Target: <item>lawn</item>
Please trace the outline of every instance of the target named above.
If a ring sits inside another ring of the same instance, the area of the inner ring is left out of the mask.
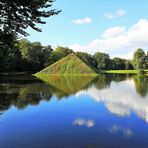
[[[104,71],[104,73],[118,74],[136,74],[140,72],[137,70],[107,70],[109,71]],[[147,73],[148,73],[148,70],[143,70]]]

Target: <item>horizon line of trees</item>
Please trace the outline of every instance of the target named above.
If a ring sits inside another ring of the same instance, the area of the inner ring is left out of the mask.
[[[128,60],[117,57],[111,59],[109,55],[110,54],[99,52],[98,52],[92,55],[85,52],[75,52],[67,47],[64,47],[58,46],[54,51],[50,45],[46,46],[44,46],[39,42],[30,42],[29,40],[25,39],[19,39],[15,44],[10,50],[0,50],[0,72],[20,72],[25,71],[30,73],[39,71],[48,66],[49,66],[64,57],[71,53],[74,53],[82,60],[88,65],[97,70],[141,70],[148,69],[148,53],[145,53],[143,49],[139,48],[135,51],[134,55],[132,60]]]

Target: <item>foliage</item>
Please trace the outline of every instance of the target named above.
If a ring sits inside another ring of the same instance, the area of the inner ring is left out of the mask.
[[[64,57],[65,57],[71,53],[72,53],[74,52],[70,49],[65,47],[59,46],[52,52],[52,53],[48,58],[47,62],[47,66],[48,66],[56,62]]]
[[[52,3],[53,5],[54,0],[29,0],[1,0],[0,3],[0,50],[4,49],[2,50],[12,49],[12,44],[13,46],[17,43],[16,39],[14,43],[14,40],[12,40],[20,35],[24,35],[25,36],[29,35],[26,31],[27,28],[29,27],[37,31],[41,32],[41,29],[37,27],[37,24],[43,24],[47,23],[42,19],[59,14],[62,11],[59,11],[55,9],[51,9]],[[0,51],[0,52],[4,52],[2,51]]]
[[[18,44],[22,57],[22,58],[25,62],[27,66],[30,70],[33,69],[35,71],[37,71],[43,68],[47,60],[49,55],[51,54],[52,50],[51,46],[42,46],[40,42],[35,42],[31,43],[27,40],[25,39],[23,39],[19,41],[19,46]]]
[[[55,50],[54,52],[58,54],[60,57],[61,58],[66,56],[70,54],[71,53],[73,53],[72,49],[70,49],[66,47],[58,46]]]
[[[144,51],[142,50],[144,49],[139,48],[139,50],[138,48],[134,54],[133,63],[134,69],[142,71],[141,70],[143,71],[146,67],[146,56]]]
[[[147,54],[145,57],[145,61],[146,69],[148,69],[148,51]]]
[[[20,52],[16,45],[17,43],[17,37],[13,34],[5,34],[2,32],[0,32],[0,72],[9,71],[11,69],[15,71],[16,70],[20,70],[20,65],[18,63],[22,64],[20,63],[21,61],[21,57]],[[5,43],[5,41],[7,38],[7,43]]]
[[[76,55],[88,65],[94,68],[95,68],[94,63],[94,61],[92,55],[85,52],[76,52]]]
[[[134,68],[130,60],[126,60],[125,63],[125,70],[133,70]]]
[[[115,70],[124,70],[125,68],[125,62],[126,60],[119,58],[115,57],[117,58],[113,58],[112,61],[112,69]]]
[[[39,24],[45,24],[46,22],[41,19],[46,18],[47,18],[54,15],[56,15],[61,11],[58,11],[54,9],[50,9],[54,1],[55,0],[41,0],[43,1],[35,0],[1,0],[0,3],[0,30],[4,32],[6,33],[4,34],[18,34],[27,35],[27,32],[26,34],[25,30],[28,26],[37,31],[41,31],[42,30],[35,25]]]
[[[1,72],[12,71],[21,71],[25,70],[30,71],[39,70],[45,66],[47,61],[47,56],[49,57],[50,52],[51,51],[46,49],[50,47],[43,48],[45,49],[41,52],[45,54],[40,54],[41,43],[37,42],[32,44],[28,41],[24,42],[24,46],[17,45],[18,43],[18,36],[19,34],[27,36],[29,34],[24,30],[30,27],[35,30],[41,32],[41,29],[37,27],[37,24],[43,24],[47,23],[42,19],[55,15],[60,14],[58,13],[62,12],[55,9],[51,9],[52,3],[53,5],[54,0],[45,0],[41,1],[33,0],[25,0],[21,1],[15,0],[1,0],[0,3],[0,66],[0,70]],[[22,46],[23,46],[23,49],[18,49]]]
[[[111,69],[111,61],[109,55],[105,53],[98,52],[93,55],[94,63],[95,67],[100,70],[106,70]]]
[[[148,54],[146,55],[143,50],[139,49],[135,52],[134,57],[132,61],[119,58],[115,57],[117,58],[110,59],[109,55],[105,53],[97,52],[97,53],[93,55],[83,52],[76,52],[76,54],[73,50],[66,47],[59,46],[54,50],[52,49],[50,45],[46,46],[44,46],[39,42],[31,42],[26,39],[24,39],[18,40],[16,36],[12,34],[12,35],[8,34],[6,38],[9,38],[8,43],[10,40],[9,46],[2,41],[5,40],[5,38],[6,34],[5,34],[0,33],[2,34],[0,34],[3,39],[3,40],[1,38],[0,46],[1,50],[0,51],[0,72],[9,72],[13,71],[16,72],[27,71],[33,73],[41,70],[57,62],[68,55],[73,53],[90,69],[99,73],[104,71],[108,73],[135,73],[139,72],[136,70],[144,69],[148,69]],[[57,66],[59,70],[61,66],[64,71],[65,68],[68,73],[68,70],[72,69],[68,62],[67,65],[62,64],[60,65],[56,64],[56,68]],[[83,65],[81,69],[79,65],[74,66],[79,67],[78,71],[83,69]],[[75,63],[74,59],[72,59],[73,63],[69,63],[75,65],[78,62]],[[71,68],[66,68],[66,66],[68,66]],[[77,74],[77,71],[74,72]],[[84,72],[81,73],[84,74]],[[63,71],[61,72],[64,73]],[[75,71],[70,71],[73,72]]]

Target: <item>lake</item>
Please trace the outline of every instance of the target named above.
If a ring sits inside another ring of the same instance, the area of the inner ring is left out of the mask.
[[[0,148],[148,148],[148,77],[141,75],[115,75],[107,74],[109,75],[91,76],[52,76],[54,77],[41,76],[40,79],[32,76],[23,75],[19,76],[0,76]]]

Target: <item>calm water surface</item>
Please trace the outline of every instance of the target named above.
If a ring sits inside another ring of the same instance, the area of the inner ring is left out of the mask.
[[[148,77],[136,75],[132,76],[122,75],[102,75],[97,77],[82,76],[76,77],[42,77],[39,79],[29,76],[0,76],[0,148],[148,148]]]

